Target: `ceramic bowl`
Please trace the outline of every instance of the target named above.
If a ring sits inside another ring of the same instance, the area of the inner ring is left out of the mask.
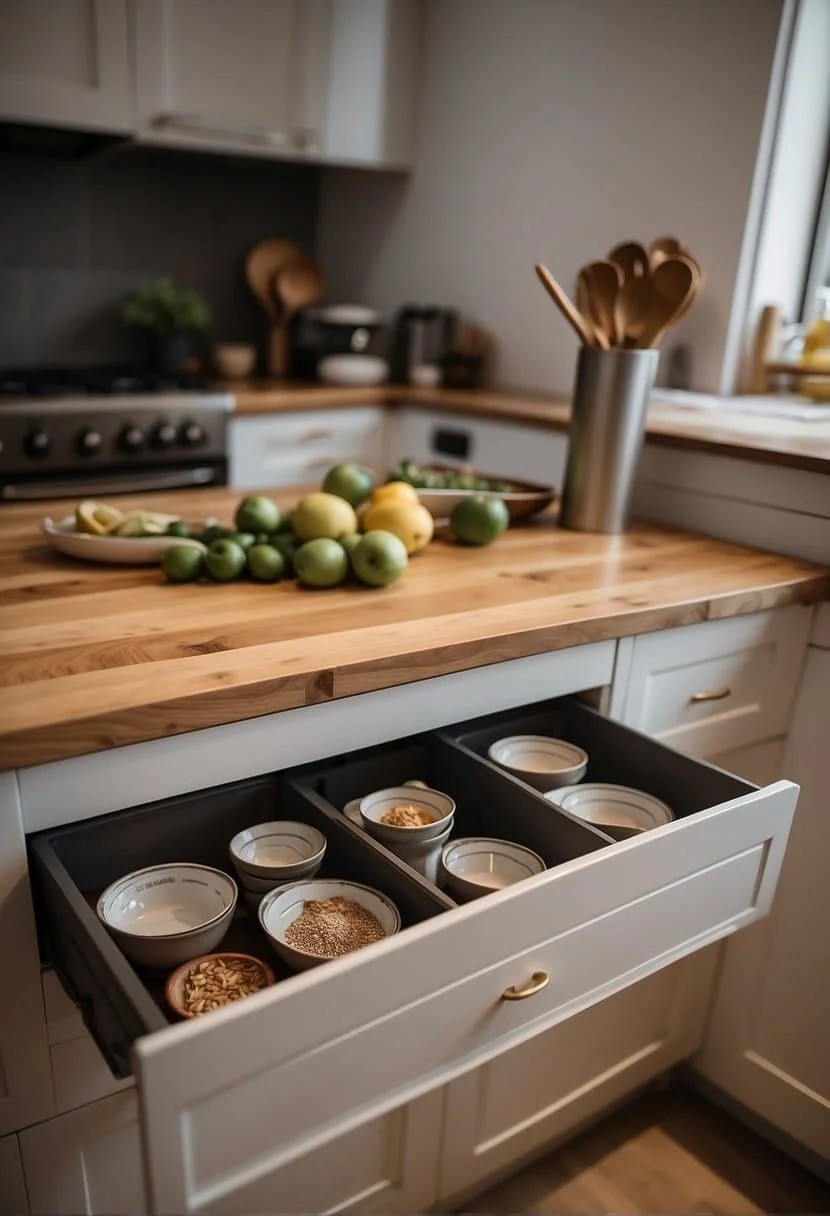
[[[527,734],[505,737],[494,742],[488,749],[488,758],[540,791],[545,792],[557,787],[574,785],[581,780],[587,770],[588,756],[583,749],[567,741],[548,736]]]
[[[213,950],[228,929],[237,903],[237,885],[231,877],[218,869],[192,863],[172,863],[147,867],[119,878],[102,893],[97,904],[97,915],[126,955],[141,966],[168,968]]]
[[[275,984],[275,977],[271,968],[261,960],[245,953],[226,952],[207,954],[196,957],[178,967],[168,978],[165,985],[165,998],[172,1009],[179,1017],[189,1019],[200,1015],[186,1009],[184,1005],[184,989],[185,983],[192,971],[201,963],[219,960],[228,963],[239,961],[256,964],[266,987]]]
[[[248,875],[239,875],[239,885],[242,891],[251,894],[256,895],[260,898],[275,888],[300,879],[315,877],[321,863],[317,863],[304,872],[281,877],[276,876],[266,879]]]
[[[304,823],[292,821],[273,821],[256,825],[239,832],[232,838],[229,848],[232,862],[243,883],[247,886],[249,877],[282,881],[308,876],[314,867],[319,868],[326,850],[326,839],[320,831]]]
[[[569,813],[589,823],[617,839],[625,839],[673,821],[675,817],[671,809],[662,801],[643,791],[630,787],[604,783],[590,783],[551,790],[544,796]]]
[[[437,885],[439,879],[442,850],[453,828],[452,819],[438,836],[431,839],[411,842],[403,839],[385,844],[387,848],[409,866]]]
[[[545,862],[537,853],[517,844],[499,839],[470,837],[456,840],[444,846],[441,859],[441,885],[451,897],[462,902],[477,898],[543,872],[546,868]]]
[[[359,903],[375,915],[387,937],[397,933],[401,924],[400,914],[394,903],[379,891],[364,885],[342,880],[324,879],[320,880],[301,880],[274,891],[261,901],[258,914],[260,925],[277,955],[293,970],[306,970],[330,960],[328,957],[309,953],[291,945],[283,939],[287,928],[303,911],[306,900],[322,900],[338,897]]]
[[[384,843],[393,845],[402,839],[409,843],[430,840],[440,835],[451,822],[455,809],[455,801],[448,795],[435,789],[403,785],[373,792],[360,800],[359,809],[362,825],[369,834]],[[432,816],[432,822],[416,827],[402,827],[381,823],[382,816],[392,808],[401,805],[413,806]]]
[[[143,565],[152,564],[157,565],[168,548],[177,545],[197,548],[206,553],[207,547],[198,540],[164,535],[143,537],[103,536],[76,532],[74,516],[67,516],[56,522],[48,516],[41,521],[41,530],[46,540],[51,547],[64,555],[88,561],[108,564]]]
[[[257,350],[252,344],[217,344],[213,349],[213,360],[217,371],[220,375],[229,380],[244,379],[250,376],[254,370],[256,364]]]
[[[385,359],[372,355],[352,353],[325,356],[317,363],[317,375],[323,382],[335,385],[345,385],[364,386],[380,384],[388,380],[389,366]]]

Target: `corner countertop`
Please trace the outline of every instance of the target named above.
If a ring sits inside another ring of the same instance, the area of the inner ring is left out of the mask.
[[[6,694],[0,700],[0,769],[19,768],[300,707],[581,644],[826,598],[830,592],[830,572],[805,562],[651,525],[639,525],[621,537],[559,530],[554,509],[511,530],[490,548],[468,548],[441,537],[415,558],[399,582],[382,591],[347,585],[327,591],[306,591],[294,582],[167,585],[158,568],[93,565],[52,552],[38,529],[42,516],[66,514],[66,501],[4,506],[0,550],[0,678]],[[225,488],[124,497],[123,504],[178,513],[195,522],[213,516],[230,522],[239,496]],[[297,489],[274,495],[285,507],[296,501]]]
[[[508,391],[433,389],[388,385],[361,388],[259,381],[223,382],[218,387],[234,396],[237,415],[273,414],[292,411],[313,410],[371,404],[400,408],[410,406],[479,418],[567,431],[570,419],[569,398]],[[698,450],[752,461],[830,474],[830,421],[803,421],[762,417],[737,413],[700,411],[654,403],[648,411],[647,441],[654,444]]]

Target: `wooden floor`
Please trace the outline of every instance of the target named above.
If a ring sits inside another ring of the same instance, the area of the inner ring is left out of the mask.
[[[649,1092],[567,1144],[463,1205],[464,1213],[552,1213],[579,1216],[583,1214],[712,1213],[721,1216],[743,1216],[750,1213],[827,1213],[830,1209],[830,1189],[721,1110],[688,1091]]]

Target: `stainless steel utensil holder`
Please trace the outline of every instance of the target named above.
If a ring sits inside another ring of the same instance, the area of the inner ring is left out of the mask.
[[[560,522],[565,528],[605,533],[621,533],[627,526],[635,477],[644,438],[646,411],[658,364],[659,352],[653,349],[605,349],[583,346],[580,351],[574,387],[568,455],[563,490]]]

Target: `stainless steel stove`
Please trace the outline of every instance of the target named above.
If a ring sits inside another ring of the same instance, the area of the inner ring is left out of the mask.
[[[6,501],[58,497],[86,497],[207,485],[224,485],[227,481],[227,419],[233,403],[230,395],[210,392],[202,381],[118,368],[61,369],[0,370],[0,497]]]

